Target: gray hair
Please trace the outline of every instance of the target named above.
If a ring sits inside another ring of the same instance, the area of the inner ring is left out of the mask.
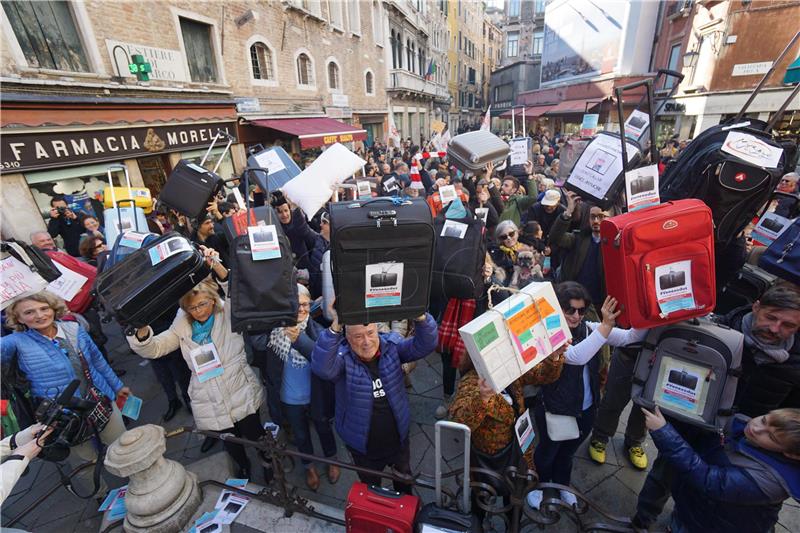
[[[785,310],[796,310],[800,311],[800,290],[788,284],[778,284],[767,290],[758,300],[759,304],[764,307],[773,307]]]
[[[502,235],[508,231],[506,230],[518,231],[518,227],[513,221],[509,220],[505,220],[500,222],[497,226],[495,230],[495,239],[497,240]]]
[[[32,241],[39,235],[46,234],[49,238],[50,236],[49,232],[45,231],[33,231],[35,232],[31,232],[29,236],[30,242],[34,242]]]
[[[309,291],[305,286],[297,282],[298,297],[300,296],[304,296],[308,298],[309,300],[313,300]]]

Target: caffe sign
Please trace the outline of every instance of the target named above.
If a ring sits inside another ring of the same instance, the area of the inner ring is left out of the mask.
[[[0,172],[15,172],[53,168],[158,154],[208,146],[219,129],[236,137],[236,122],[220,122],[218,123],[141,127],[86,131],[15,134],[6,132],[0,138]]]

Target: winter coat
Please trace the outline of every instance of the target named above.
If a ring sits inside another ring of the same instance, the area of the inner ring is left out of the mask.
[[[797,500],[800,496],[800,462],[791,460],[782,455],[765,451],[746,442],[743,431],[747,418],[740,415],[733,419],[731,435],[722,446],[718,435],[709,433],[691,447],[670,424],[650,433],[660,453],[667,459],[674,474],[671,490],[675,504],[674,513],[678,523],[689,531],[717,532],[744,531],[755,533],[771,531],[778,518],[782,503],[790,495]]]
[[[179,348],[192,374],[188,392],[191,400],[193,415],[198,429],[218,431],[234,427],[234,423],[258,411],[264,400],[263,388],[247,362],[243,336],[231,331],[230,300],[226,299],[222,308],[215,311],[211,339],[219,355],[224,370],[222,374],[201,383],[194,369],[189,353],[199,346],[192,338],[191,318],[183,310],[179,310],[170,328],[154,337],[150,327],[150,335],[143,341],[139,341],[135,335],[127,337],[131,349],[142,357],[153,359],[165,356]],[[227,291],[227,283],[222,283],[223,289]]]
[[[373,404],[372,378],[367,367],[352,351],[344,338],[326,329],[320,335],[312,355],[312,371],[320,377],[335,383],[335,423],[337,433],[348,446],[362,454],[366,454]],[[396,421],[401,443],[408,437],[410,419],[409,402],[405,388],[402,364],[423,358],[435,350],[438,334],[436,322],[430,314],[426,314],[425,321],[417,323],[414,336],[406,340],[396,333],[380,334],[379,374]]]
[[[294,257],[295,266],[299,269],[310,269],[310,255],[316,244],[319,235],[310,228],[303,213],[299,208],[292,211],[290,223],[286,224],[282,224],[283,231],[289,239]]]
[[[549,236],[549,242],[560,249],[561,264],[559,277],[559,281],[576,281],[589,252],[589,248],[592,243],[592,235],[590,230],[584,230],[568,231],[572,219],[566,219],[560,215],[553,224]],[[599,276],[601,292],[606,295],[605,279],[602,256],[600,256],[598,277]]]
[[[15,359],[20,369],[30,382],[31,392],[35,398],[52,398],[57,396],[75,379],[82,379],[75,372],[69,358],[48,338],[34,330],[21,331],[4,336],[0,345],[3,365],[13,364]],[[111,400],[115,399],[117,393],[124,385],[112,370],[87,332],[75,322],[58,321],[57,323],[75,348],[82,352],[87,362],[93,383]],[[75,396],[81,396],[78,391]]]

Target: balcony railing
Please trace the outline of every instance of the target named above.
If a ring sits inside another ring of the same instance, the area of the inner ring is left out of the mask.
[[[424,79],[422,76],[402,69],[394,69],[390,71],[390,80],[388,90],[403,90],[410,91],[433,97],[439,99],[444,99],[449,98],[449,93],[446,87],[433,81]]]

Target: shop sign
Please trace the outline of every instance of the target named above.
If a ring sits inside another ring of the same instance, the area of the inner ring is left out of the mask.
[[[0,172],[16,172],[60,167],[137,157],[208,146],[216,133],[220,129],[236,137],[236,122],[219,122],[215,123],[125,128],[116,129],[17,134],[6,132],[0,137],[0,153],[2,157]]]
[[[348,107],[325,107],[326,114],[329,118],[340,119],[351,119],[353,115],[352,108]]]
[[[349,96],[344,94],[332,94],[331,97],[332,106],[337,107],[349,107]]]
[[[133,55],[142,55],[145,61],[151,65],[152,70],[149,74],[150,79],[156,80],[179,81],[187,81],[185,65],[182,53],[177,50],[164,49],[132,43],[128,43],[111,40],[105,40],[113,65],[119,65],[120,74],[124,77],[136,77],[128,69],[127,65]],[[123,54],[120,49],[115,49],[118,45],[127,53],[127,57],[123,59]]]
[[[745,76],[763,74],[769,71],[770,67],[772,66],[772,62],[769,61],[763,62],[740,64],[735,64],[732,71],[732,76]]]
[[[237,113],[253,113],[261,111],[260,103],[258,98],[247,98],[244,97],[240,98],[235,98]]]
[[[326,145],[337,143],[352,142],[354,139],[354,134],[335,134],[331,135],[323,136],[323,144]]]

